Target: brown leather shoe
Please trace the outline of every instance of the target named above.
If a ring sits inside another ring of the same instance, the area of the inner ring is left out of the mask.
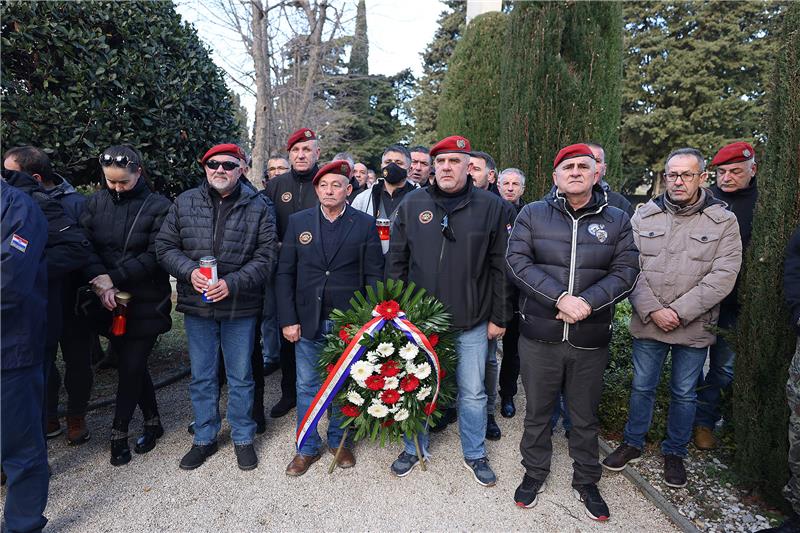
[[[298,477],[303,475],[313,463],[320,459],[320,454],[312,456],[307,456],[299,454],[296,454],[286,469],[286,475],[294,477]]]
[[[343,447],[341,451],[337,462],[337,466],[341,468],[350,468],[356,465],[356,461],[355,457],[351,449]],[[332,455],[336,455],[336,448],[330,448],[329,446],[329,451]]]
[[[67,428],[67,440],[69,445],[79,445],[88,441],[90,437],[90,434],[87,427],[85,417],[83,416],[66,416]]]
[[[712,429],[704,426],[696,426],[694,429],[694,443],[696,447],[701,450],[712,450],[717,448],[717,442],[714,436]]]

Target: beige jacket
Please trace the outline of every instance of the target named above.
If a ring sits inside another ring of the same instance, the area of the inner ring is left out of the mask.
[[[705,189],[701,189],[700,199],[691,206],[681,207],[671,204],[664,194],[642,206],[636,211],[631,221],[635,240],[640,252],[641,273],[629,298],[634,308],[630,326],[631,335],[639,339],[647,339],[699,348],[710,346],[716,342],[716,335],[713,329],[718,319],[720,303],[733,289],[742,261],[742,248],[738,224],[735,215],[726,209],[726,204],[716,199]],[[681,319],[681,326],[670,332],[664,332],[650,318],[650,313],[665,307],[673,309]]]

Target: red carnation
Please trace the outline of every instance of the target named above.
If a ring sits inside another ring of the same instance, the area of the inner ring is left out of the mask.
[[[428,338],[429,341],[432,347],[435,347],[439,342],[439,336],[436,334],[431,334]]]
[[[439,378],[440,380],[444,378],[447,375],[445,370],[444,367],[440,367]]]
[[[400,383],[400,387],[403,391],[407,392],[411,392],[417,389],[420,383],[419,379],[413,375],[408,375],[402,379]]]
[[[397,361],[393,360],[387,360],[381,367],[380,372],[382,376],[389,377],[393,377],[400,373],[400,369],[398,367]]]
[[[326,370],[328,374],[332,373],[333,369],[334,371],[335,365],[333,364],[329,364],[326,366]]]
[[[383,389],[385,383],[384,381],[384,377],[379,375],[370,375],[365,381],[366,386],[371,390],[377,391]]]
[[[354,418],[359,416],[360,414],[359,410],[356,406],[352,405],[346,405],[341,407],[341,411],[344,416]]]
[[[382,392],[380,396],[382,401],[386,404],[391,405],[397,403],[400,399],[400,393],[396,390],[390,389]]]
[[[425,414],[429,416],[436,410],[437,406],[435,403],[429,403],[431,402],[427,403],[426,403],[423,410]]]
[[[347,328],[352,327],[350,326],[352,325],[348,324],[341,328],[338,335],[340,339],[346,343],[350,342],[351,338],[347,332]]]
[[[376,310],[381,317],[387,320],[391,320],[397,317],[398,313],[400,310],[399,304],[393,300],[382,302],[376,306]]]
[[[395,421],[392,419],[390,418],[381,423],[382,428],[383,427],[389,427],[393,425]]]

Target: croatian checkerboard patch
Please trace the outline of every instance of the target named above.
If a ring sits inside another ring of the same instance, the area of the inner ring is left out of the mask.
[[[17,234],[13,234],[11,239],[10,246],[25,254],[29,241],[25,239]]]

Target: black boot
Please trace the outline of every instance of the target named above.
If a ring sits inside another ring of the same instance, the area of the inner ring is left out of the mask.
[[[256,423],[257,426],[256,431],[257,434],[263,434],[266,430],[266,422],[264,410],[264,389],[256,387],[254,393],[254,399],[252,411],[252,417]]]
[[[120,466],[128,463],[131,459],[131,454],[128,442],[128,422],[114,419],[111,435],[111,454],[110,463],[115,466]]]
[[[164,433],[159,417],[157,416],[146,419],[143,428],[143,434],[138,438],[134,447],[134,451],[138,454],[143,454],[152,450],[155,446],[158,438],[162,437]]]

